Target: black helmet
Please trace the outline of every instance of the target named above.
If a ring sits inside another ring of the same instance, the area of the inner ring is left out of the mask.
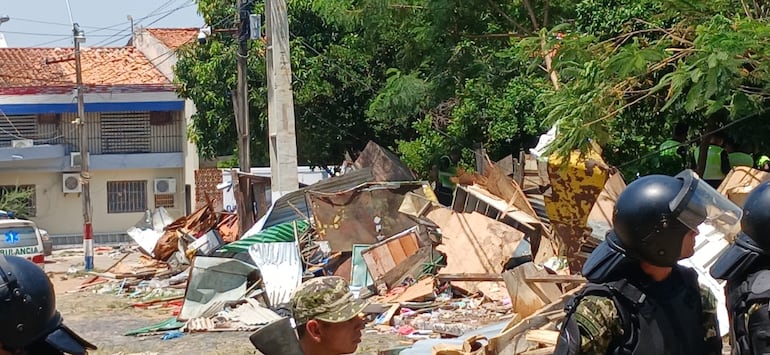
[[[682,240],[690,229],[678,220],[670,205],[683,188],[683,180],[663,175],[649,175],[641,178],[628,185],[618,198],[615,208],[614,223],[614,230],[629,255],[659,266],[673,266],[680,259]]]
[[[717,233],[728,237],[737,233],[742,213],[740,208],[700,179],[693,171],[688,169],[673,177],[661,175],[652,175],[641,178],[629,185],[621,194],[616,202],[614,220],[614,231],[630,256],[658,266],[674,266],[680,258],[683,237],[690,231],[698,231],[702,228],[707,233]]]
[[[742,232],[752,239],[759,247],[767,253],[770,252],[770,182],[764,182],[756,187],[749,195],[744,202],[744,213],[741,222]]]
[[[0,255],[0,320],[0,344],[6,349],[42,348],[47,347],[71,354],[85,354],[87,349],[96,349],[95,346],[84,340],[68,328],[62,324],[62,318],[55,305],[55,296],[52,284],[41,268],[28,260],[14,256],[6,256]]]

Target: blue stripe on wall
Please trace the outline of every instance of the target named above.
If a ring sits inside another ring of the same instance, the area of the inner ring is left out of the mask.
[[[159,102],[126,102],[104,103],[85,103],[85,112],[111,112],[134,111],[180,111],[184,109],[184,101],[161,101]],[[77,103],[58,103],[56,104],[0,104],[0,110],[7,115],[28,114],[55,113],[73,113],[77,112]]]

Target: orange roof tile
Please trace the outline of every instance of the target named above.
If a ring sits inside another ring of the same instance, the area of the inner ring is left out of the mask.
[[[70,85],[76,82],[75,73],[74,48],[0,48],[0,87],[46,87]],[[169,80],[158,70],[151,63],[140,51],[132,47],[88,48],[81,48],[81,62],[83,83],[88,86],[123,86],[146,85],[170,85]]]
[[[199,28],[148,28],[147,30],[152,36],[156,38],[167,47],[170,49],[175,50],[183,45],[196,39],[199,32]]]

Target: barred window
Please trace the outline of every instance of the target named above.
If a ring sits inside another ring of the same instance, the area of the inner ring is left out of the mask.
[[[4,201],[7,206],[6,208],[16,209],[8,212],[13,212],[23,217],[32,217],[36,216],[36,202],[35,185],[4,185],[0,187],[0,201],[11,199],[12,200],[17,199],[19,196],[10,195],[6,196],[6,194],[18,191],[30,191],[29,195],[25,195],[24,201],[17,200],[15,201]]]
[[[147,209],[147,199],[146,195],[147,189],[147,180],[139,181],[107,181],[107,199],[108,213],[120,213],[143,212]]]

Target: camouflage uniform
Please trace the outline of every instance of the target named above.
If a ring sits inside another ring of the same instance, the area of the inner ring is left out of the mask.
[[[341,323],[349,320],[361,313],[368,303],[353,296],[346,281],[340,277],[335,276],[312,278],[302,284],[294,293],[291,298],[291,307],[296,324],[304,324],[313,319],[334,323]]]
[[[577,307],[573,316],[581,328],[581,339],[580,354],[605,354],[613,339],[622,336],[623,330],[620,318],[612,300],[608,298],[599,296],[585,296]],[[701,287],[700,292],[704,316],[705,341],[715,337],[719,337],[719,332],[717,320],[717,302],[715,296],[708,289]]]

